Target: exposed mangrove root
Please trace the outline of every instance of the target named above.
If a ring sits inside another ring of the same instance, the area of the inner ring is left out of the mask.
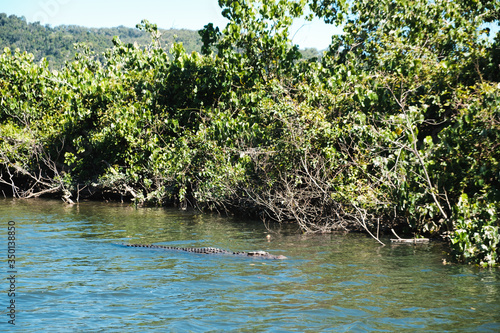
[[[392,228],[391,230],[393,233],[397,238],[395,239],[391,239],[391,242],[396,243],[412,243],[414,244],[429,243],[429,239],[427,238],[420,238],[406,239],[400,238]]]

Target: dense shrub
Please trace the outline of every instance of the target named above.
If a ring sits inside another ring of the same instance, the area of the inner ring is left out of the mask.
[[[296,222],[304,232],[329,232],[335,230],[364,230],[378,239],[378,232],[394,228],[416,236],[447,236],[456,260],[490,266],[499,264],[499,222],[496,216],[500,208],[499,132],[500,86],[491,70],[499,68],[498,43],[485,38],[481,24],[496,21],[497,5],[479,2],[409,1],[310,1],[311,11],[328,22],[344,23],[344,35],[335,36],[320,62],[301,59],[297,47],[290,43],[288,32],[294,18],[304,15],[307,1],[220,1],[224,15],[231,21],[222,31],[210,24],[201,31],[203,54],[187,52],[177,43],[167,52],[161,47],[158,28],[145,20],[138,28],[151,33],[151,45],[140,47],[114,39],[114,47],[99,56],[80,44],[76,58],[58,71],[50,71],[46,61],[36,63],[31,55],[7,49],[0,55],[0,182],[16,196],[58,195],[70,202],[86,197],[112,194],[133,199],[137,204],[176,205],[250,214],[279,222]]]

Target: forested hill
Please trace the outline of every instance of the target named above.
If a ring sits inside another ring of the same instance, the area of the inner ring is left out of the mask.
[[[148,45],[151,38],[147,32],[122,26],[111,28],[90,28],[72,25],[64,25],[53,27],[40,25],[39,23],[28,23],[25,18],[12,15],[8,16],[4,13],[0,13],[0,53],[6,47],[32,53],[37,61],[46,57],[51,67],[56,68],[60,67],[68,60],[73,59],[75,52],[74,43],[85,43],[102,58],[103,52],[113,46],[112,40],[116,35],[123,43],[132,43],[137,42],[138,45]],[[195,51],[200,52],[202,44],[198,31],[183,29],[173,29],[161,30],[161,44],[168,48],[175,42],[181,42],[188,53]],[[308,48],[300,51],[303,58],[320,57],[320,52],[314,48]]]
[[[94,51],[99,54],[113,46],[112,42],[113,36],[118,36],[123,43],[132,43],[136,42],[140,45],[147,45],[150,41],[150,37],[147,32],[121,26],[113,28],[89,28],[70,25],[66,25],[53,27],[40,25],[39,23],[28,23],[24,17],[18,17],[14,15],[8,16],[4,13],[0,13],[0,51],[7,47],[13,49],[18,48],[22,51],[26,51],[34,54],[36,61],[46,57],[52,67],[60,67],[67,60],[71,60],[75,53],[74,44],[84,42]],[[161,40],[163,45],[170,45],[174,42],[182,42],[187,52],[200,51],[202,43],[197,31],[181,29],[170,29],[168,30],[161,30],[162,34]]]

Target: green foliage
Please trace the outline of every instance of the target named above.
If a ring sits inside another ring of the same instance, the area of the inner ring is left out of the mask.
[[[295,1],[280,0],[276,1],[229,1],[220,0],[219,3],[222,8],[222,15],[230,21],[221,34],[208,25],[202,34],[205,43],[204,50],[208,50],[211,44],[216,44],[217,56],[226,66],[235,83],[247,87],[251,87],[258,82],[264,82],[280,76],[289,73],[296,60],[300,58],[300,53],[297,46],[291,46],[288,33],[294,18],[303,15],[305,0]]]
[[[346,72],[340,80],[351,94],[344,112],[362,111],[377,129],[376,140],[361,139],[356,145],[369,147],[375,154],[371,168],[374,175],[378,175],[389,202],[393,203],[400,229],[405,227],[417,234],[434,234],[456,229],[458,216],[455,210],[463,193],[481,204],[461,206],[461,214],[475,206],[468,216],[488,216],[485,211],[499,205],[498,140],[498,82],[485,82],[486,78],[495,81],[499,61],[493,55],[497,47],[485,38],[482,23],[498,21],[498,2],[426,1],[357,1],[349,3],[325,0],[313,3],[313,10],[330,22],[345,22],[344,34],[334,38],[328,54],[322,59],[324,66],[330,69],[330,77]],[[466,262],[479,263],[484,259],[473,254]],[[473,232],[486,232],[480,228]]]
[[[499,209],[492,203],[487,204],[480,201],[470,201],[466,194],[462,194],[454,210],[453,229],[450,235],[453,253],[461,261],[467,263],[475,263],[481,266],[498,266],[500,253],[500,235],[499,231],[500,227],[497,215]]]

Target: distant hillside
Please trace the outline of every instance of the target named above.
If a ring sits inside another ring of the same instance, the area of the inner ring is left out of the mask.
[[[24,17],[18,17],[14,15],[8,16],[4,13],[0,13],[0,54],[6,46],[12,49],[18,48],[22,51],[26,51],[34,54],[36,60],[47,58],[51,66],[56,68],[62,66],[64,62],[73,58],[75,53],[74,43],[85,42],[94,51],[98,54],[113,46],[112,42],[113,36],[118,36],[123,43],[132,43],[136,42],[140,45],[147,45],[150,41],[149,34],[137,29],[120,26],[115,28],[90,28],[68,25],[53,27],[40,25],[39,23],[27,23]],[[182,42],[187,52],[200,51],[202,43],[197,31],[173,29],[162,30],[162,45],[168,48],[174,41]]]
[[[40,25],[39,23],[28,23],[24,17],[18,17],[14,15],[8,16],[4,13],[0,13],[0,54],[6,46],[12,49],[18,48],[22,51],[32,53],[37,61],[46,57],[51,67],[56,68],[61,67],[67,60],[72,60],[75,54],[74,43],[84,42],[97,54],[101,55],[107,49],[113,46],[112,42],[113,36],[118,36],[123,43],[132,43],[136,42],[140,45],[147,45],[151,41],[148,33],[134,28],[121,27],[109,28],[89,28],[71,25],[65,25],[53,27]],[[167,30],[159,29],[162,33],[161,42],[164,47],[169,48],[173,42],[182,42],[187,52],[200,51],[202,44],[201,39],[197,31],[181,29],[171,29]],[[309,48],[301,51],[304,58],[320,57],[318,50],[314,48]]]

